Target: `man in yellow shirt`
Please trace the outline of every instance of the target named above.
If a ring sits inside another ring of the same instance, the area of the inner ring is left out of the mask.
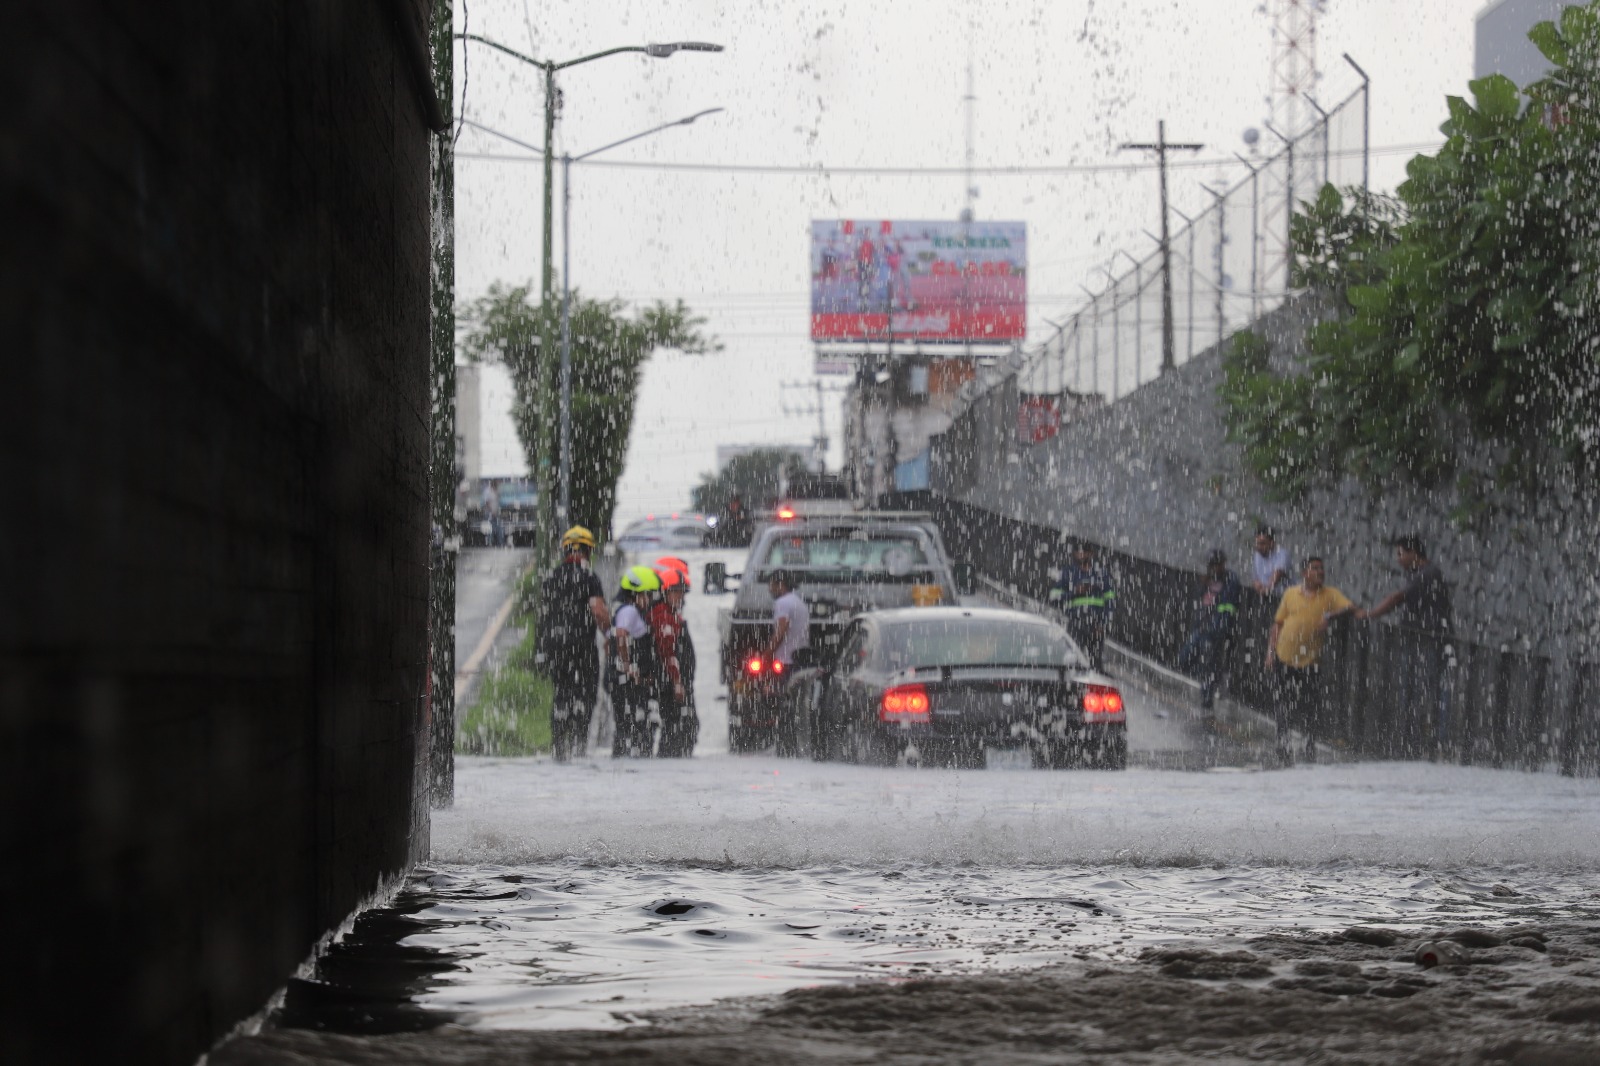
[[[1286,764],[1294,761],[1289,742],[1289,722],[1301,722],[1307,735],[1306,759],[1315,759],[1315,734],[1322,718],[1323,681],[1320,661],[1330,621],[1358,610],[1355,604],[1337,589],[1326,585],[1324,560],[1314,556],[1305,561],[1302,583],[1286,590],[1277,607],[1264,662],[1268,672],[1275,675],[1277,691],[1275,706],[1279,759]]]

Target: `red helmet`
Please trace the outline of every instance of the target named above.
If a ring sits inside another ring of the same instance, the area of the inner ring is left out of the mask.
[[[654,569],[663,577],[663,591],[673,586],[667,581],[667,575],[676,574],[681,578],[683,590],[688,593],[691,587],[689,578],[690,570],[689,565],[683,558],[668,556],[664,556],[656,560],[653,565]]]
[[[689,582],[687,576],[682,571],[663,567],[657,571],[660,577],[661,589],[662,593],[678,590],[685,592],[689,592]]]

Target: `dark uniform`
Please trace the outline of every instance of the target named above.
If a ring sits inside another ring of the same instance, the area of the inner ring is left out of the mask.
[[[1092,560],[1086,566],[1072,561],[1062,569],[1059,581],[1049,594],[1049,601],[1062,612],[1064,622],[1072,638],[1087,655],[1095,669],[1101,669],[1106,627],[1114,608],[1116,592],[1107,572]]]
[[[583,561],[570,556],[548,574],[541,588],[541,622],[536,651],[543,672],[555,687],[552,711],[552,747],[557,761],[583,755],[599,680],[599,656],[596,642],[597,628],[590,606],[591,599],[604,597],[600,582]]]

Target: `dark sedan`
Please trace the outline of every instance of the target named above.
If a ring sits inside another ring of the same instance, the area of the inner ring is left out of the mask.
[[[1126,716],[1121,694],[1108,677],[1096,672],[1062,627],[1033,615],[1005,609],[926,607],[873,612],[853,618],[843,635],[834,665],[818,672],[816,685],[793,684],[788,716],[799,749],[808,742],[813,757],[892,766],[904,756],[925,765],[983,766],[986,748],[1030,748],[1035,768],[1126,768]]]

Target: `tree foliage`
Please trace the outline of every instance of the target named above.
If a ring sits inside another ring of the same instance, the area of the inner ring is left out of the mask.
[[[1291,222],[1296,284],[1316,290],[1331,302],[1333,316],[1310,329],[1305,358],[1292,368],[1273,368],[1258,338],[1240,337],[1229,356],[1222,390],[1231,438],[1244,445],[1248,464],[1279,497],[1297,497],[1313,484],[1349,472],[1378,492],[1398,478],[1433,487],[1455,473],[1463,439],[1485,443],[1504,459],[1501,475],[1534,490],[1544,474],[1538,458],[1553,452],[1585,471],[1600,457],[1597,422],[1600,370],[1596,282],[1600,251],[1600,13],[1587,6],[1568,9],[1558,23],[1542,23],[1529,35],[1556,68],[1522,95],[1511,81],[1498,75],[1470,82],[1474,102],[1451,96],[1441,150],[1412,160],[1395,202],[1327,188]]]
[[[573,291],[571,313],[572,413],[572,520],[603,533],[611,528],[617,486],[626,457],[642,370],[651,353],[664,347],[699,354],[720,350],[720,345],[703,331],[704,319],[693,315],[682,301],[672,304],[658,303],[629,314],[623,300],[591,300]],[[557,491],[558,410],[553,399],[549,407],[552,426],[539,426],[538,386],[542,375],[553,398],[558,387],[560,321],[558,307],[541,308],[530,285],[508,287],[495,282],[486,295],[466,306],[459,315],[466,328],[462,349],[470,360],[504,363],[516,391],[512,415],[529,467],[542,490]],[[540,463],[540,428],[549,431],[551,461]]]
[[[720,472],[702,474],[700,483],[692,490],[692,504],[695,510],[710,513],[719,513],[734,494],[739,495],[747,511],[769,505],[780,492],[783,484],[809,476],[804,458],[792,450],[779,448],[763,448],[732,457]]]

